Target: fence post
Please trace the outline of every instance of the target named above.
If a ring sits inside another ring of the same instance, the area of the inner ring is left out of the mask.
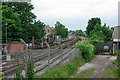
[[[62,54],[63,49],[62,44],[60,44],[61,50],[61,63],[62,65],[63,57],[63,52]]]
[[[41,38],[41,46],[43,49],[43,38]]]
[[[48,58],[48,72],[50,72],[50,47],[48,43],[47,42],[46,40],[45,42],[46,44],[49,49]]]
[[[32,37],[32,48],[34,48],[34,37]]]
[[[28,46],[27,45],[23,39],[20,39],[20,41],[24,44],[25,48],[25,50],[28,50]]]
[[[27,63],[28,53],[26,53],[25,62],[25,78],[27,78]]]
[[[26,50],[26,54],[25,61],[25,78],[27,78],[27,67],[28,55],[28,48],[24,49]]]
[[[69,54],[69,61],[71,61],[71,51]],[[71,49],[68,43],[68,49],[70,50]]]

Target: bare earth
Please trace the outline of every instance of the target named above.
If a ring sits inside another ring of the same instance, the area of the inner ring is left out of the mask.
[[[82,71],[94,68],[96,69],[94,73],[91,77],[92,78],[102,78],[102,74],[105,68],[109,66],[112,66],[112,61],[116,59],[116,57],[115,56],[107,55],[96,55],[96,58],[91,61],[92,62],[87,63],[81,67],[79,67],[78,71],[76,75],[77,75]]]

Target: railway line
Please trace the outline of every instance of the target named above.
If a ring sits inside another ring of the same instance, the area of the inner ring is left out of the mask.
[[[65,56],[67,55],[71,52],[70,51],[74,50],[71,48],[72,49],[67,49],[68,45],[71,46],[75,44],[76,42],[80,40],[80,38],[78,37],[74,37],[76,38],[63,42],[65,43],[60,44],[64,47],[63,48],[62,52],[61,51],[60,46],[56,46],[51,48],[51,52],[50,57],[51,55],[50,63],[52,66],[55,65],[57,65],[61,63],[60,59],[61,57],[61,53],[66,53],[65,52],[67,53],[63,55],[62,55],[64,59],[62,60],[65,61],[68,57]],[[47,69],[48,65],[47,63],[48,59],[47,61],[48,56],[48,54],[47,56],[48,51],[47,49],[43,49],[41,50],[37,50],[39,51],[35,53],[36,50],[31,51],[30,53],[33,53],[31,54],[33,58],[33,60],[35,64],[34,66],[36,67],[34,68],[35,70],[38,69],[38,72],[37,73],[41,72],[42,70]],[[14,59],[15,60],[11,61],[15,63],[11,63],[9,62],[5,64],[3,64],[3,68],[2,71],[5,75],[7,77],[12,75],[17,71],[15,70],[19,67],[17,66],[21,67],[23,66],[24,60],[24,58],[26,54],[22,55],[21,53],[21,57],[20,55],[19,57]],[[20,57],[23,58],[23,59],[19,59]],[[12,56],[14,56],[13,54]]]

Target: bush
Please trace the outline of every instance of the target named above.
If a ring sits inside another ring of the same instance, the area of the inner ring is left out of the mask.
[[[2,79],[0,80],[4,80],[4,73],[2,72],[0,72],[0,76],[2,76]]]
[[[102,52],[103,48],[103,43],[105,42],[95,39],[94,40],[90,40],[90,43],[94,45],[95,46],[95,50],[94,53],[96,54],[100,54],[98,53]]]
[[[27,62],[26,65],[27,63],[27,74],[25,78],[24,78],[22,74],[23,68],[22,70],[19,66],[14,77],[14,80],[21,80],[19,79],[24,80],[26,77],[26,80],[33,80],[34,76],[37,71],[34,71],[34,63],[32,57],[30,57]]]
[[[87,62],[94,58],[95,57],[94,52],[95,48],[94,45],[93,45],[88,41],[81,41],[83,42],[79,42],[76,44],[76,48],[79,48],[79,54],[82,55],[82,56]]]

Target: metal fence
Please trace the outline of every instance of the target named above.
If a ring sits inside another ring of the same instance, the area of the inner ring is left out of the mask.
[[[29,49],[30,50],[25,50],[17,52],[16,52],[9,54],[2,55],[2,71],[5,75],[5,77],[15,77],[12,75],[14,75],[18,67],[19,67],[23,70],[22,73],[24,75],[25,75],[26,67],[25,68],[26,63],[30,57],[31,56],[32,56],[34,63],[34,68],[35,66],[34,70],[38,70],[39,71],[35,74],[41,74],[47,71],[51,71],[53,69],[66,63],[70,61],[75,57],[78,57],[79,56],[78,52],[79,54],[79,49],[73,48],[69,48],[71,47],[64,49],[62,49],[62,45],[61,44],[61,49],[50,49],[52,48],[48,45],[50,44],[47,44],[48,48],[46,49],[31,50]]]

